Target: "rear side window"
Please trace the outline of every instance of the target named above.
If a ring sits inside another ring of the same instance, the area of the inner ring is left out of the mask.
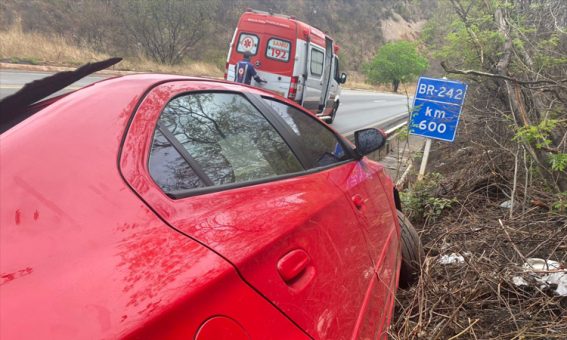
[[[241,33],[239,37],[238,45],[237,48],[237,52],[242,53],[248,52],[252,55],[256,55],[258,50],[259,43],[259,39],[256,35],[248,33]]]
[[[291,48],[291,42],[283,40],[274,38],[268,40],[266,51],[266,56],[271,59],[285,62],[289,61],[290,52]]]
[[[352,158],[347,152],[342,142],[328,129],[324,126],[315,118],[299,110],[294,107],[268,98],[264,98],[265,100],[287,124],[296,136],[306,158],[306,167],[310,168],[314,168],[326,166],[348,160]]]
[[[206,185],[194,171],[187,161],[183,157],[159,130],[155,132],[149,162],[149,168],[151,176],[162,189],[167,192],[173,192],[205,187]]]
[[[196,93],[179,96],[170,101],[161,114],[158,124],[158,130],[154,138],[149,166],[152,177],[164,191],[193,189],[202,187],[244,182],[299,172],[304,169],[284,140],[260,112],[242,95],[227,93]]]
[[[312,49],[311,52],[311,59],[310,70],[311,74],[317,76],[321,76],[323,72],[324,57],[324,53],[321,51],[317,49]]]

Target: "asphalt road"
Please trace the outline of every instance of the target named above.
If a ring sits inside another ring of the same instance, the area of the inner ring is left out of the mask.
[[[336,130],[345,135],[351,135],[354,131],[362,128],[371,127],[388,128],[407,117],[408,100],[405,96],[386,93],[352,90],[343,90],[341,96],[341,103],[333,126]],[[0,98],[3,98],[18,91],[23,85],[34,80],[43,78],[50,73],[17,71],[7,70],[0,70]],[[78,89],[88,84],[107,78],[104,76],[89,76],[78,81],[59,93]]]
[[[16,92],[27,83],[28,83],[34,80],[41,79],[52,74],[53,73],[41,72],[32,72],[13,70],[0,70],[0,99],[12,94]],[[107,78],[107,76],[88,76],[74,83],[65,89],[57,93],[58,94],[78,89],[94,82]]]
[[[406,96],[387,93],[383,93],[353,90],[343,90],[340,97],[340,105],[334,122],[332,125],[336,130],[345,135],[350,135],[356,130],[368,127],[377,127],[386,129],[408,117],[408,99]]]

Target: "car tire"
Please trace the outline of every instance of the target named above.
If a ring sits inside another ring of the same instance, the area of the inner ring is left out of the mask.
[[[331,113],[330,117],[327,121],[328,124],[332,124],[334,122],[339,105],[339,102],[337,102],[333,105],[333,109]]]
[[[408,288],[418,282],[421,272],[421,267],[425,258],[424,250],[420,238],[412,224],[404,215],[401,211],[398,211],[398,216],[401,232],[401,244],[402,258],[399,279],[399,288]]]

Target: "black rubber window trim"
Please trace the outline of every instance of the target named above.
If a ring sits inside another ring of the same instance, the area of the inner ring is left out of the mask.
[[[172,132],[167,129],[162,123],[158,121],[157,128],[156,130],[160,131],[164,136],[171,144],[174,148],[183,158],[189,165],[205,185],[213,187],[214,183],[204,171],[200,165],[181,144],[175,137]],[[160,116],[161,119],[161,113]]]
[[[286,129],[287,124],[279,122],[279,116],[274,112],[268,110],[273,110],[268,104],[264,103],[262,97],[246,92],[223,90],[197,90],[195,91],[187,91],[176,94],[169,99],[160,112],[157,119],[157,124],[155,130],[159,130],[181,155],[184,159],[193,169],[198,176],[207,186],[203,188],[195,188],[173,192],[165,191],[148,172],[148,175],[160,189],[163,192],[168,196],[175,199],[185,198],[198,195],[254,185],[298,176],[305,173],[306,169],[301,157],[290,143],[289,138],[293,139],[292,131]],[[221,93],[237,95],[248,101],[264,118],[280,136],[297,160],[301,166],[302,171],[277,176],[267,177],[249,181],[219,185],[215,185],[212,181],[206,174],[200,165],[181,144],[166,127],[161,124],[159,120],[170,102],[182,96],[202,93]],[[147,167],[149,170],[149,156]],[[264,110],[268,111],[268,115]]]
[[[307,116],[313,120],[322,127],[331,133],[340,144],[348,155],[349,159],[340,161],[327,166],[313,168],[308,170],[316,169],[321,168],[325,169],[335,164],[342,164],[346,161],[351,160],[357,160],[357,154],[344,139],[343,137],[337,134],[332,130],[325,125],[320,122],[318,118],[312,116],[311,114],[304,112]],[[288,125],[272,107],[266,103],[262,103],[268,107],[269,114],[275,115],[276,119],[281,123],[291,136],[289,138],[293,139],[293,145],[298,148],[297,154],[302,156],[302,163],[307,170],[305,165],[310,163],[307,158],[305,150],[301,147],[301,143],[299,142],[299,138],[291,129]],[[265,96],[261,96],[263,101],[267,100],[274,101],[283,105],[289,106],[301,111],[301,110],[295,107],[277,99],[272,97]]]
[[[304,170],[307,170],[306,156],[303,149],[301,147],[298,139],[292,130],[270,105],[266,103],[264,98],[262,96],[249,93],[243,93],[249,100],[266,118],[283,139],[291,150],[300,163]]]
[[[181,199],[206,194],[251,186],[278,181],[299,177],[320,172],[342,165],[347,164],[357,160],[349,159],[340,162],[331,164],[323,167],[319,167],[294,173],[290,173],[282,175],[269,177],[243,182],[232,183],[214,186],[169,192],[165,192],[170,198],[177,199]]]
[[[288,179],[299,177],[324,171],[336,167],[357,161],[354,159],[349,159],[321,167],[313,168],[308,170],[276,176],[269,177],[243,182],[231,183],[206,187],[175,191],[173,192],[167,192],[161,189],[166,195],[173,199],[182,199],[190,197],[234,189],[246,187]]]
[[[351,158],[335,163],[326,166],[306,169],[305,164],[305,157],[299,143],[297,136],[285,122],[265,100],[273,100],[289,106],[290,105],[271,97],[245,92],[225,90],[198,90],[181,92],[170,98],[158,116],[158,123],[155,130],[159,129],[159,119],[167,106],[171,101],[183,95],[203,93],[225,93],[243,96],[249,101],[272,126],[288,146],[302,166],[303,171],[276,176],[262,178],[249,181],[219,185],[211,185],[201,188],[196,188],[171,192],[167,192],[156,183],[162,192],[169,197],[173,199],[181,199],[206,194],[261,184],[303,176],[323,171],[355,161],[358,161],[353,157],[354,152],[350,146],[339,136],[323,124],[320,124],[333,134],[349,154]],[[191,156],[172,134],[167,134],[160,130],[165,137],[169,136],[174,138],[174,142],[168,139],[176,149],[182,156],[187,155],[192,158]],[[208,176],[201,177],[195,167],[193,169],[203,182],[208,185],[205,178],[209,180]],[[307,113],[305,113],[313,119],[318,119]],[[191,167],[193,166],[189,160],[185,159]],[[155,182],[150,173],[149,177]],[[163,129],[169,132],[164,126]],[[181,150],[177,149],[179,146]]]

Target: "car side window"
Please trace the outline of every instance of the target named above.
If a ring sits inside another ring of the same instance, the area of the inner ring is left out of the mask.
[[[304,112],[294,107],[272,99],[264,98],[265,100],[285,122],[291,129],[297,138],[306,158],[306,167],[310,169],[320,167],[326,166],[348,160],[352,158],[341,141],[328,129],[315,118]]]
[[[167,192],[173,192],[205,187],[205,184],[182,156],[160,131],[156,129],[155,133],[149,160],[149,168],[151,176],[162,189]]]
[[[167,104],[158,120],[158,130],[154,138],[149,164],[152,177],[166,192],[170,189],[187,189],[243,182],[304,171],[300,163],[284,140],[260,112],[243,96],[230,93],[193,93],[176,97]],[[165,148],[166,142],[173,146],[177,145],[176,154],[169,146]],[[171,165],[163,164],[166,159]]]
[[[324,53],[321,51],[317,49],[312,48],[311,51],[311,59],[310,70],[311,74],[317,76],[321,76],[323,72],[324,57]]]

